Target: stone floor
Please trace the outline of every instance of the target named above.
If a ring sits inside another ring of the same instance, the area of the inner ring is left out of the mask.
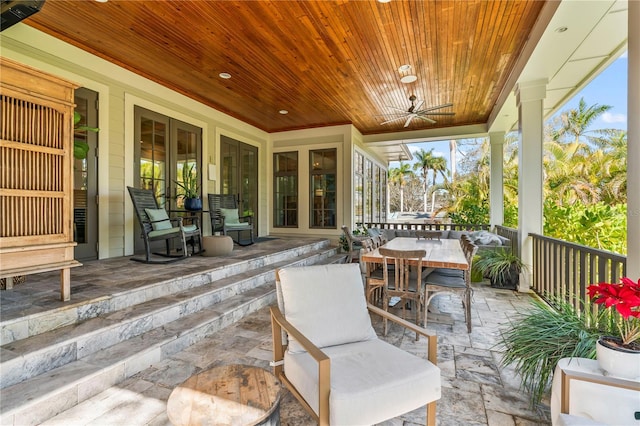
[[[460,300],[454,296],[438,296],[433,302],[442,314],[434,316],[426,328],[437,333],[439,343],[438,354],[443,384],[442,397],[437,406],[437,421],[439,425],[550,425],[548,401],[533,409],[529,407],[528,397],[519,388],[519,381],[511,369],[499,367],[499,329],[509,326],[509,317],[515,312],[528,306],[530,295],[504,290],[493,289],[485,283],[475,284],[472,307],[474,328],[472,334],[467,334]],[[217,365],[239,363],[267,368],[271,356],[269,309],[265,308],[177,354],[140,373],[44,423],[50,425],[170,425],[166,412],[166,402],[173,388],[194,374]],[[313,425],[313,421],[289,392],[285,392],[281,405],[281,425]],[[404,332],[399,328],[392,328],[385,340],[414,353],[423,353],[426,348],[424,340],[415,343],[413,334]],[[425,423],[425,410],[422,408],[385,422],[385,425],[416,425]],[[380,330],[380,322],[374,318],[374,325]]]

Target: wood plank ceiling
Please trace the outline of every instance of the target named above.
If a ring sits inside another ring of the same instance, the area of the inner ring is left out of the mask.
[[[268,132],[351,123],[363,134],[371,134],[485,123],[543,6],[544,1],[528,0],[495,1],[481,0],[394,0],[388,3],[374,1],[284,1],[280,0],[240,1],[136,1],[48,0],[40,12],[24,22],[32,26]],[[455,116],[432,116],[436,124],[415,118],[406,129],[404,118],[382,125],[383,121],[396,117],[394,108],[409,109],[411,94],[424,101],[423,109],[450,102],[454,105],[437,112],[455,112]],[[418,80],[408,84],[401,83],[398,68],[407,63]],[[222,72],[231,74],[231,79],[219,78]],[[278,114],[281,109],[290,111],[287,115]]]

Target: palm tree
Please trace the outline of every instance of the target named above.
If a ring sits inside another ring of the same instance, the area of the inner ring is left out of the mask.
[[[400,166],[397,168],[393,168],[389,170],[388,183],[399,186],[400,192],[400,212],[403,212],[404,208],[404,187],[407,181],[405,177],[413,172],[410,169],[410,165],[402,162],[400,162]]]
[[[578,105],[577,109],[570,109],[560,114],[558,121],[551,132],[552,139],[557,142],[583,142],[583,137],[589,143],[595,145],[604,143],[619,131],[615,129],[604,129],[588,130],[598,117],[613,108],[608,105],[603,105],[595,104],[588,107],[583,97],[581,98]]]
[[[447,174],[448,170],[446,158],[435,156],[432,162],[431,169],[433,172],[433,186],[436,187],[436,177],[439,172],[442,177],[444,181],[447,182]]]
[[[428,175],[430,170],[432,170],[433,164],[435,158],[433,155],[433,149],[426,151],[423,149],[421,149],[415,153],[415,155],[417,162],[413,166],[414,170],[420,170],[423,184],[423,199],[424,211],[427,212],[428,196]],[[434,172],[434,186],[435,184],[435,170]]]

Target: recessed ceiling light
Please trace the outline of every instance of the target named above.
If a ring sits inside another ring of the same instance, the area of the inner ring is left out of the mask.
[[[101,3],[105,3],[109,0],[94,0]]]
[[[278,112],[283,115],[284,115],[288,114],[288,110],[285,110],[283,109]]]
[[[219,77],[225,79],[229,79],[231,78],[231,74],[225,72],[221,72],[219,75]]]
[[[392,0],[378,0],[378,2],[383,3],[388,3]]]
[[[556,27],[555,32],[560,33],[566,32],[568,29],[568,27],[564,26],[562,26],[557,28]]]
[[[417,76],[415,75],[410,74],[403,76],[400,80],[401,82],[406,84],[409,83],[415,82],[417,80]]]
[[[411,68],[411,66],[407,64],[403,64],[405,65],[401,65],[398,69],[399,72],[405,72],[410,70]]]

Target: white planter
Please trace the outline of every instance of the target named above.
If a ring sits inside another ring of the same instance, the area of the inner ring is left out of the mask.
[[[597,360],[601,368],[610,376],[640,380],[640,352],[628,350],[609,348],[601,343],[602,338],[596,343],[596,350]]]

